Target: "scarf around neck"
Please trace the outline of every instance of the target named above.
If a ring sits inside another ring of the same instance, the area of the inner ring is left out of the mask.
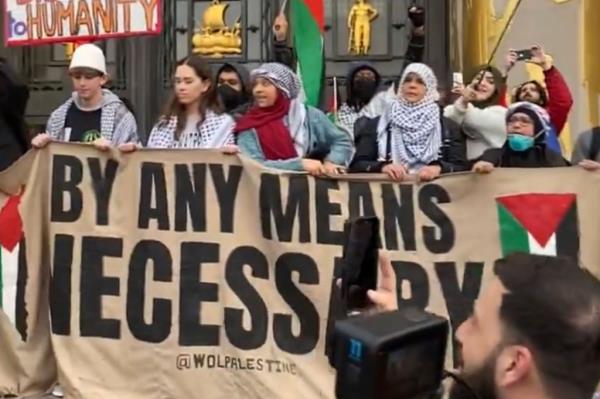
[[[280,91],[276,101],[271,107],[262,108],[255,105],[239,120],[235,129],[236,134],[252,129],[256,131],[259,143],[264,155],[267,160],[287,160],[298,156],[290,131],[283,121],[290,111],[291,101]]]
[[[378,131],[379,155],[380,159],[387,160],[389,150],[392,162],[404,165],[412,172],[438,159],[439,150],[442,142],[442,130],[440,120],[440,108],[436,101],[439,97],[437,90],[437,80],[432,70],[427,65],[415,63],[408,66],[404,71],[401,81],[402,83],[410,72],[416,74],[424,81],[426,88],[426,93],[423,99],[415,103],[410,103],[401,96],[396,99],[388,108],[379,122]],[[388,132],[390,136],[390,149],[387,145]]]

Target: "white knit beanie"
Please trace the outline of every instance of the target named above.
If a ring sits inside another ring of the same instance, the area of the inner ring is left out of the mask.
[[[78,47],[77,47],[73,54],[70,65],[69,70],[72,70],[76,68],[88,68],[96,70],[105,75],[107,74],[106,67],[105,57],[101,49],[97,46],[93,44],[84,44]]]

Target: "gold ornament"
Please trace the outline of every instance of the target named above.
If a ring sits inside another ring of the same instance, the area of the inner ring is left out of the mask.
[[[356,0],[356,2],[351,9],[348,18],[349,42],[348,53],[355,55],[367,55],[370,49],[371,37],[371,24],[379,15],[378,11],[366,0]]]
[[[67,60],[71,60],[75,49],[75,44],[73,43],[64,43],[65,56]]]
[[[195,54],[199,54],[216,58],[221,58],[227,54],[241,54],[241,48],[242,44],[241,35],[241,24],[240,17],[232,27],[228,27],[225,22],[225,15],[229,4],[223,3],[219,0],[213,0],[212,4],[204,11],[201,28],[196,30],[192,38],[193,49],[191,50]]]

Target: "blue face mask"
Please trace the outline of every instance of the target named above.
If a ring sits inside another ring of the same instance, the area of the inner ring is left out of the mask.
[[[527,136],[519,134],[508,134],[508,142],[509,146],[513,151],[522,152],[531,149],[534,145],[535,140],[534,137]]]

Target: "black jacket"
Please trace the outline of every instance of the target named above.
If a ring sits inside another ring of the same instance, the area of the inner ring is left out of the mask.
[[[273,48],[272,61],[283,64],[294,70],[296,69],[296,58],[295,53],[293,47],[288,46],[287,41],[279,41],[274,38],[273,44]]]
[[[6,169],[29,149],[29,141],[25,119],[25,113],[27,104],[29,97],[29,91],[26,84],[21,80],[11,66],[4,60],[0,58],[0,171]]]
[[[378,154],[377,128],[380,117],[371,119],[364,117],[358,120],[355,124],[355,146],[356,150],[355,155],[348,169],[350,173],[381,173],[383,167],[390,162],[391,157],[388,150],[387,161],[378,161]],[[470,166],[466,159],[466,145],[465,136],[462,132],[459,125],[449,119],[442,117],[441,119],[443,136],[443,142],[440,152],[440,159],[431,163],[431,165],[438,165],[442,168],[442,173],[449,173],[469,170]],[[387,148],[390,148],[389,133],[387,139]]]
[[[491,163],[496,167],[529,168],[564,167],[571,165],[568,161],[554,151],[546,147],[543,143],[539,143],[529,150],[521,152],[513,151],[509,146],[507,142],[502,148],[487,149],[477,161],[485,161]]]
[[[227,68],[232,69],[236,72],[242,84],[242,92],[244,99],[243,103],[242,103],[233,109],[225,109],[225,111],[233,117],[236,121],[246,114],[252,104],[252,84],[249,71],[246,66],[235,62],[226,62],[217,70],[216,77],[218,79],[222,71]]]

